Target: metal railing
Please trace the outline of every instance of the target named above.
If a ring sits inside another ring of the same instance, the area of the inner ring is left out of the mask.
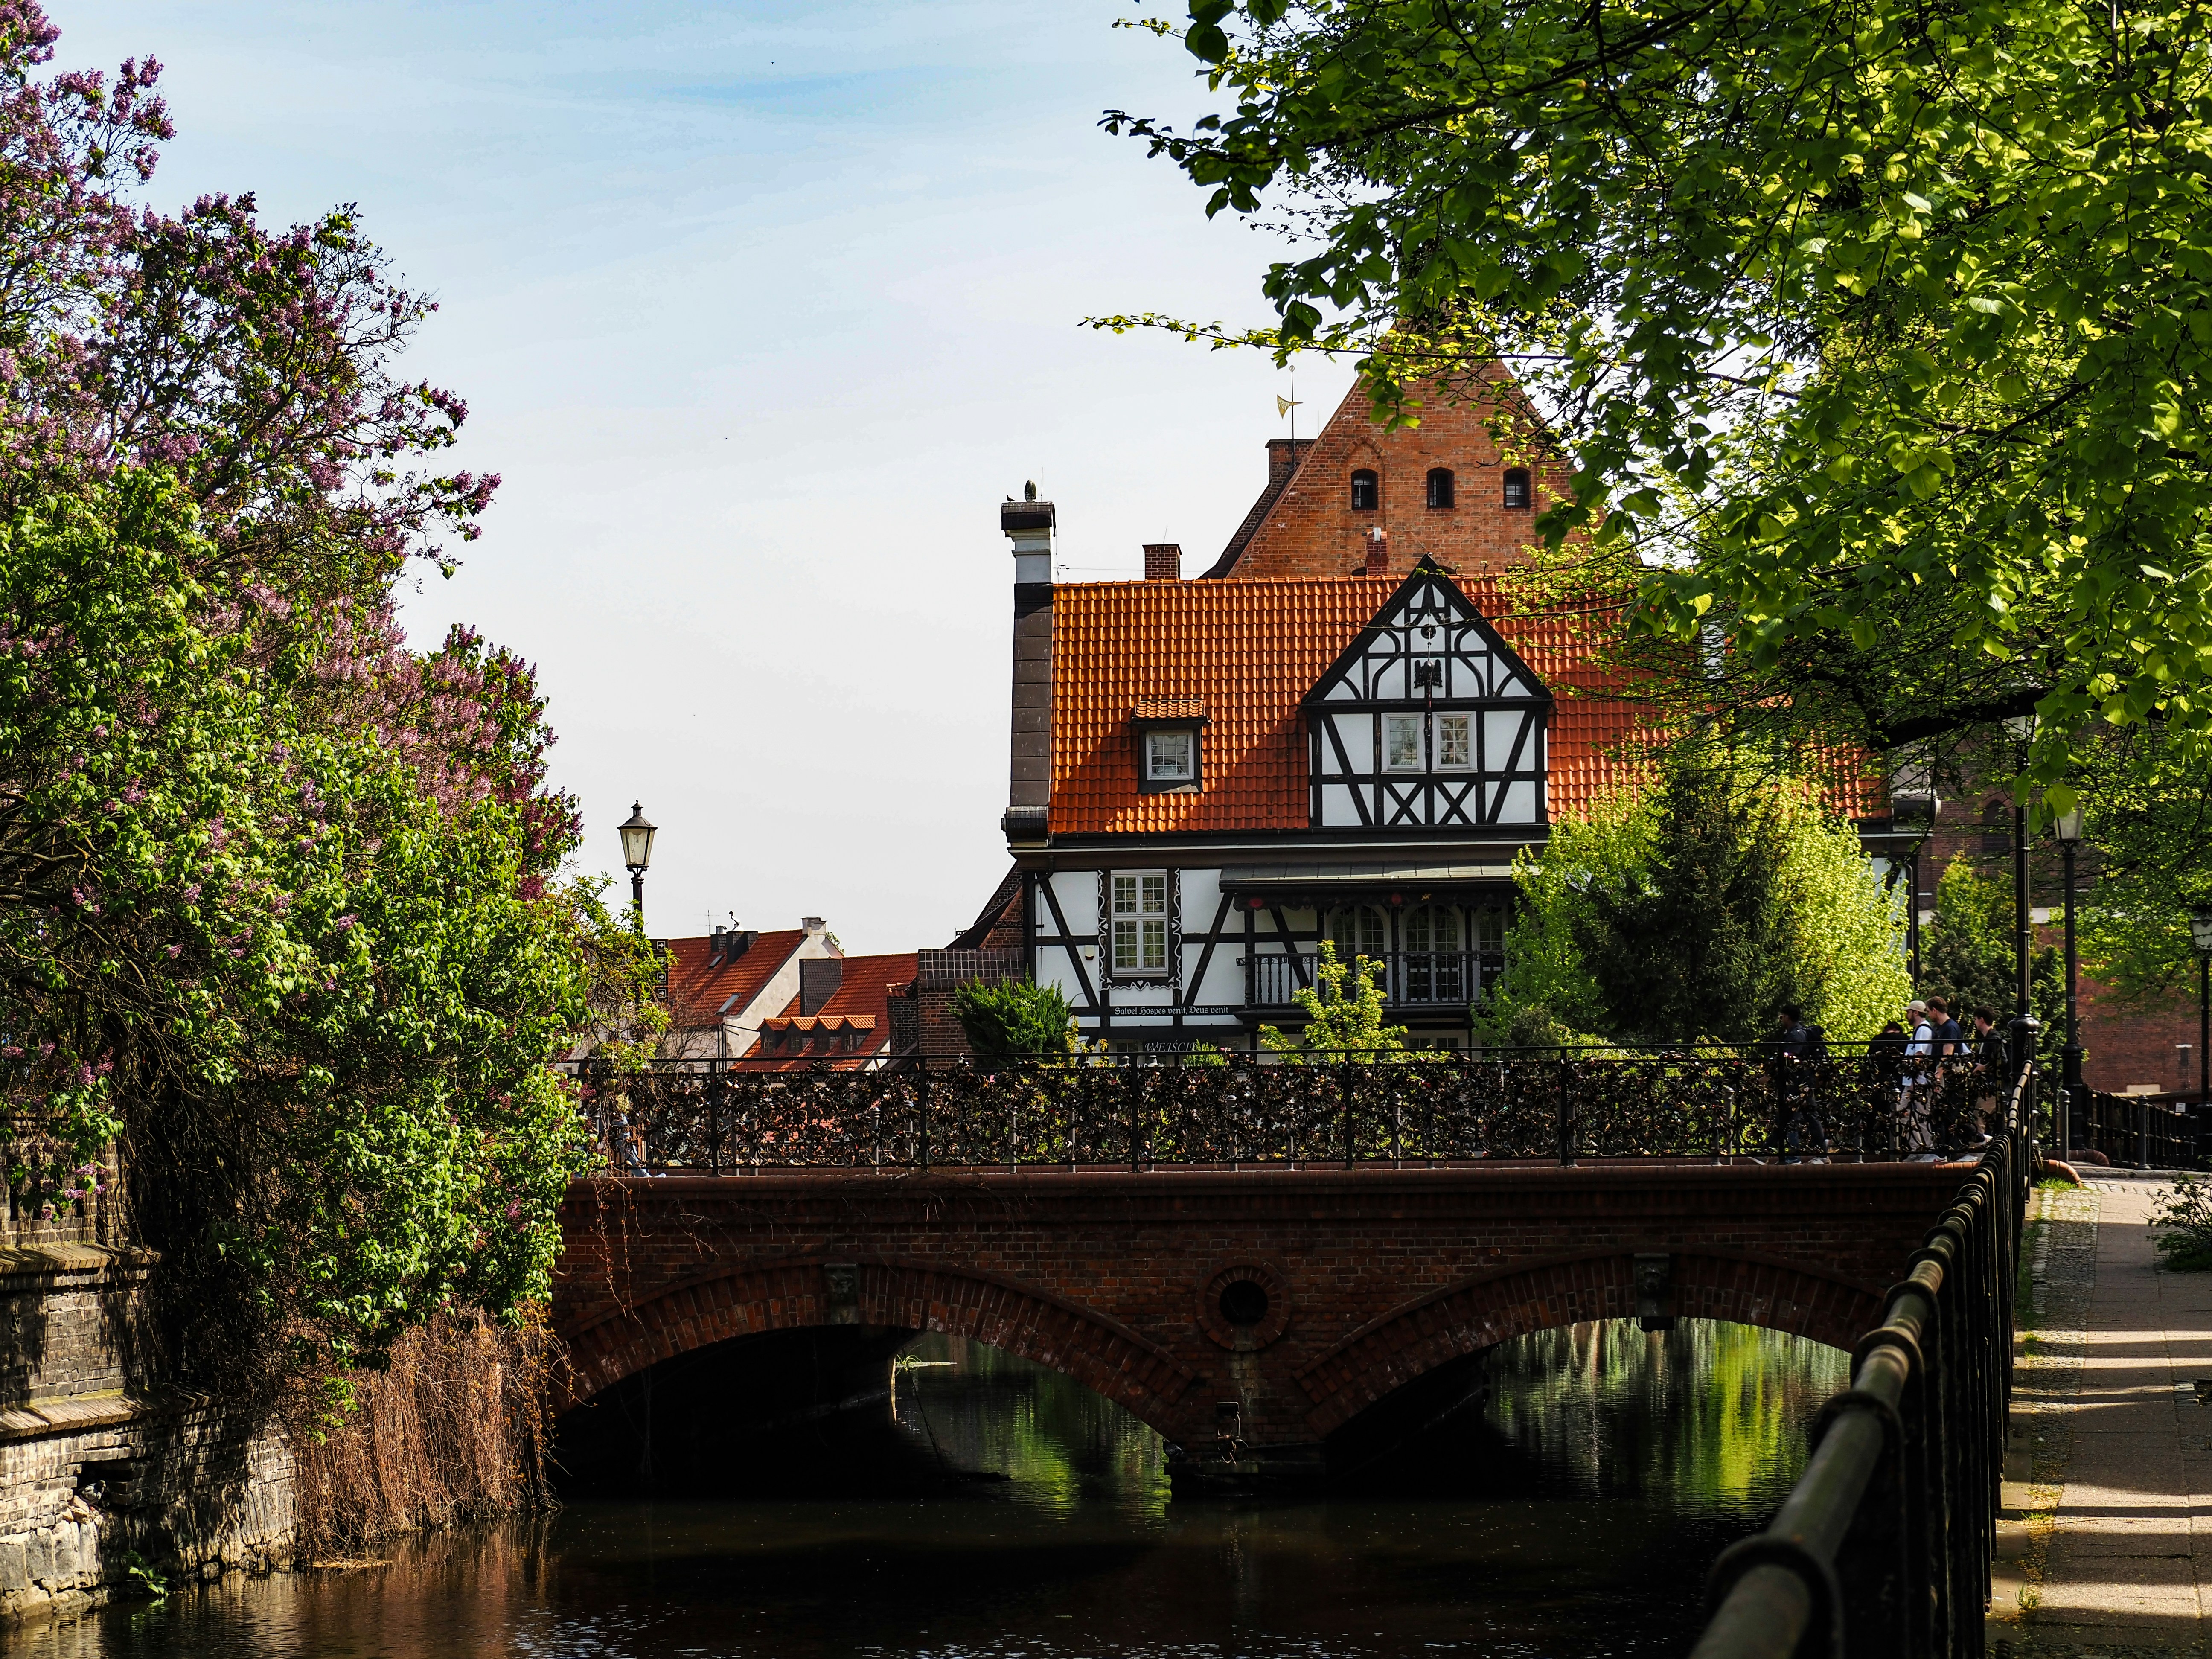
[[[2001,1129],[1911,1264],[1906,1279],[1889,1290],[1883,1322],[1857,1343],[1851,1385],[1823,1409],[1810,1462],[1766,1531],[1729,1547],[1717,1560],[1708,1587],[1712,1614],[1692,1659],[1751,1659],[1751,1656],[1898,1656],[1903,1659],[1982,1654],[2010,1392],[2017,1249],[2036,1158],[2034,1073],[2025,1070],[2007,1101]]]
[[[1385,1055],[1279,1057],[1212,1054],[1030,1059],[904,1060],[882,1071],[766,1072],[706,1061],[665,1062],[635,1076],[574,1063],[606,1173],[739,1175],[775,1169],[1358,1165],[1662,1157],[1708,1158],[1936,1158],[1981,1146],[2007,1079],[1979,1062],[1954,1060],[1922,1071],[1893,1053],[1802,1058],[1761,1046],[1738,1049],[1426,1051]]]
[[[1477,951],[1414,951],[1396,950],[1366,958],[1380,966],[1379,983],[1389,1006],[1399,1007],[1462,1006],[1474,1001],[1504,969],[1502,952]],[[1258,952],[1243,959],[1247,973],[1247,1006],[1267,1008],[1291,1006],[1296,991],[1315,986],[1318,954],[1310,951]]]
[[[2075,1112],[2072,1127],[2075,1144],[2100,1152],[2113,1164],[2146,1169],[2197,1169],[2204,1161],[2197,1122],[2183,1106],[2149,1097],[2088,1091]]]

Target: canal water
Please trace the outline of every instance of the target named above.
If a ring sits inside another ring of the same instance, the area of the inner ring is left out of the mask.
[[[550,1518],[448,1533],[389,1549],[380,1566],[222,1583],[16,1636],[30,1659],[663,1659],[671,1656],[883,1656],[887,1659],[1302,1659],[1458,1655],[1526,1659],[1685,1653],[1698,1626],[1703,1573],[1723,1545],[1763,1523],[1802,1466],[1806,1431],[1820,1403],[1846,1382],[1844,1354],[1754,1328],[1691,1321],[1662,1335],[1625,1321],[1577,1327],[1504,1345],[1403,1441],[1377,1445],[1352,1486],[1324,1499],[1198,1503],[1171,1499],[1158,1438],[1115,1407],[1052,1372],[958,1339],[918,1339],[887,1401],[782,1430],[765,1441],[748,1492],[709,1499],[575,1499]]]

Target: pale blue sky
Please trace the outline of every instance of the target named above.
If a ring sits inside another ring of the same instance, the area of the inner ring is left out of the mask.
[[[1267,240],[1226,220],[1207,224],[1196,191],[1096,123],[1109,105],[1176,115],[1213,106],[1179,45],[1110,25],[1133,4],[675,5],[52,3],[66,65],[108,66],[131,52],[156,55],[178,127],[153,193],[172,206],[204,191],[256,191],[267,216],[289,222],[350,199],[404,274],[442,303],[410,366],[470,401],[464,464],[503,473],[506,484],[461,574],[409,599],[405,616],[418,643],[465,619],[538,663],[557,731],[554,778],[583,799],[588,870],[618,864],[615,827],[637,795],[662,830],[647,898],[653,933],[696,933],[731,913],[763,928],[821,914],[853,951],[937,945],[971,915],[1003,870],[1011,563],[994,507],[1034,476],[1059,505],[1066,580],[1140,574],[1142,541],[1180,540],[1194,572],[1214,557],[1260,487],[1283,377],[1264,356],[1079,330],[1084,314],[1146,309],[1256,321]],[[1316,362],[1299,370],[1308,433],[1348,385],[1348,371]]]

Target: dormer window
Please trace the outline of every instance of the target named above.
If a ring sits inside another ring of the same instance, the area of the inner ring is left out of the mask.
[[[1357,512],[1372,512],[1379,509],[1379,479],[1376,472],[1368,469],[1358,469],[1351,474],[1351,508]]]
[[[1426,482],[1426,506],[1431,509],[1449,509],[1455,507],[1455,477],[1450,469],[1437,468],[1428,471]]]
[[[1503,507],[1508,510],[1527,510],[1532,507],[1532,495],[1530,473],[1526,468],[1509,468],[1503,476]]]
[[[1139,699],[1131,720],[1136,735],[1139,786],[1143,793],[1198,793],[1203,789],[1202,732],[1207,719],[1203,700],[1187,696],[1152,696]]]

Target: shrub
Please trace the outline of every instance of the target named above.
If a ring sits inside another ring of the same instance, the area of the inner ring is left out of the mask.
[[[1063,1055],[1072,1052],[1072,1009],[1058,988],[1038,985],[1025,978],[994,981],[967,981],[955,988],[950,1004],[972,1050],[982,1054],[1018,1054],[1041,1057]]]
[[[2177,1176],[2172,1187],[2154,1200],[2150,1221],[2154,1243],[2168,1269],[2188,1271],[2212,1269],[2212,1183],[2199,1182],[2185,1174]]]

